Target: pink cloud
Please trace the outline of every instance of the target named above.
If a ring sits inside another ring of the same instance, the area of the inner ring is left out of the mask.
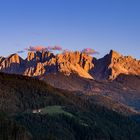
[[[30,46],[29,48],[25,48],[26,51],[61,51],[62,49],[62,47],[58,46],[50,46],[46,47],[42,46]]]
[[[52,50],[57,51],[61,51],[62,49],[62,47],[58,46],[48,46],[47,49],[51,51],[54,51]]]
[[[47,48],[43,46],[30,46],[29,48],[25,48],[25,50],[30,51],[40,51],[47,50]]]
[[[62,47],[60,46],[55,46],[54,45],[53,50],[56,50],[61,51],[62,49]]]
[[[91,48],[84,48],[82,51],[82,53],[88,54],[89,55],[98,54],[100,53]]]
[[[64,49],[62,53],[64,53],[62,54],[73,52],[71,50],[65,49],[65,51]]]

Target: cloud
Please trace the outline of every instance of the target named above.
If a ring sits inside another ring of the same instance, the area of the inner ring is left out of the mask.
[[[64,49],[62,53],[64,53],[62,54],[73,52],[71,50],[65,49],[65,51]]]
[[[24,53],[26,51],[22,50],[21,51],[17,51],[17,53]]]
[[[51,51],[49,52],[54,51],[62,51],[63,54],[73,52],[71,50],[65,49],[63,50],[61,46],[47,46],[49,47],[41,46],[31,46],[29,47],[24,49],[24,50],[29,51],[36,51],[34,52],[39,51]],[[99,54],[98,52],[91,48],[85,48],[80,52],[90,55]],[[18,51],[18,53],[22,53],[25,51]]]
[[[58,46],[50,46],[46,47],[42,46],[30,46],[29,48],[25,48],[26,51],[61,51],[62,49],[62,47]]]
[[[84,48],[81,52],[89,55],[98,54],[100,53],[91,48]]]
[[[48,46],[47,49],[49,51],[61,51],[62,49],[62,47],[58,46]]]
[[[26,51],[40,51],[47,50],[47,47],[41,46],[30,46],[29,48],[25,48]]]
[[[55,46],[51,49],[54,50],[61,51],[62,49],[62,47],[60,46]]]

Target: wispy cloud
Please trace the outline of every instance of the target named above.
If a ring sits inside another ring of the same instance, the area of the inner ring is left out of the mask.
[[[20,50],[22,51],[17,51],[17,53],[24,53],[26,51]]]
[[[72,50],[66,49],[64,49],[62,53],[63,53],[63,54],[72,52]]]
[[[41,46],[30,46],[29,48],[25,48],[26,51],[62,51],[63,50],[61,46],[47,46],[49,47]]]
[[[29,48],[25,48],[26,51],[40,51],[47,50],[47,47],[41,46],[30,46]]]
[[[89,55],[98,54],[100,53],[91,48],[84,48],[81,52]]]
[[[55,46],[50,49],[52,50],[61,51],[62,49],[62,47],[60,46]]]

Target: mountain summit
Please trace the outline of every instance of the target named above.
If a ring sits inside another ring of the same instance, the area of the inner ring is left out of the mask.
[[[109,54],[108,54],[102,58],[97,60],[96,62],[95,60],[94,66],[93,75],[95,78],[96,79],[101,79],[99,80],[108,79],[113,80],[119,76],[120,74],[124,74],[129,75],[127,74],[134,75],[140,75],[140,61],[133,58],[134,57],[128,56],[124,56],[119,54],[118,52],[111,50]]]

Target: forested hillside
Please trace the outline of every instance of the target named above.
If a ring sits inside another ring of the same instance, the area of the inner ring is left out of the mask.
[[[95,97],[89,98],[91,99],[81,96],[79,96],[71,92],[54,88],[48,85],[44,82],[37,79],[16,75],[9,75],[0,73],[0,108],[3,119],[7,119],[14,124],[16,123],[17,127],[13,128],[15,133],[15,129],[21,131],[16,131],[16,135],[23,136],[28,133],[30,139],[37,140],[140,140],[140,123],[134,118],[139,118],[139,114],[131,109],[127,109],[127,113],[125,113],[125,109],[121,111],[123,105],[118,106],[118,104],[112,101],[111,104],[107,103],[109,99],[104,99]],[[5,133],[9,134],[12,131],[10,123],[6,123],[5,128],[1,127],[0,135],[3,140],[5,140],[4,137]],[[12,140],[12,136],[10,135],[5,139],[8,140]],[[21,140],[20,137],[16,137],[16,140]],[[25,136],[22,140],[28,140]],[[17,128],[18,126],[23,128],[24,129]],[[100,104],[103,100],[104,104]],[[105,105],[108,104],[108,106]]]

